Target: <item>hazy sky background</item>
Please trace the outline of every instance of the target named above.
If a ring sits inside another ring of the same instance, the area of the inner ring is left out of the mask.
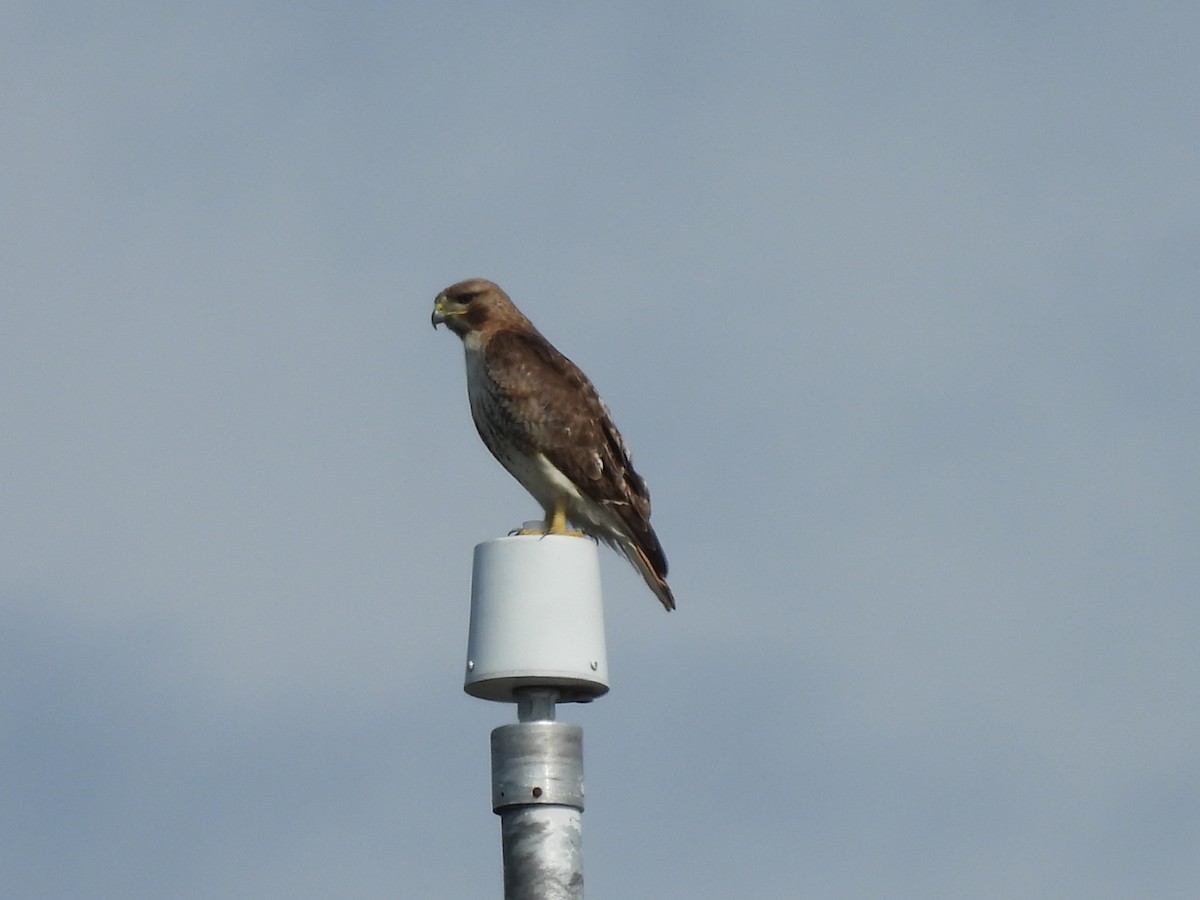
[[[433,294],[464,276],[492,277],[599,386],[649,483],[680,609],[667,616],[625,562],[603,551],[612,694],[561,714],[586,729],[585,869],[589,898],[1191,898],[1200,880],[1200,10],[1192,3],[906,4],[810,3],[12,3],[0,15],[0,879],[11,897],[336,898],[501,896],[499,822],[490,810],[488,731],[514,714],[461,693],[472,547],[535,515],[535,506],[487,454],[469,422],[459,341],[428,326]]]

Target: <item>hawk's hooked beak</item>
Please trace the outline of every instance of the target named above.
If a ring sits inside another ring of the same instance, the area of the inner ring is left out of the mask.
[[[434,328],[450,319],[462,316],[466,314],[466,308],[462,306],[447,307],[445,295],[440,294],[435,299],[433,310],[431,317],[431,323]],[[450,326],[451,330],[455,330]]]

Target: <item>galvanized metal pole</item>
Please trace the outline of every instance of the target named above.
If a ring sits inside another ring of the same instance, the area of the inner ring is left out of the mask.
[[[556,703],[587,702],[608,691],[598,560],[592,541],[562,536],[518,536],[487,542],[476,547],[465,690],[473,696],[517,704],[517,722],[494,729],[491,734],[492,804],[501,821],[505,900],[583,900],[582,821],[584,794],[581,726],[556,721]]]
[[[582,847],[583,778],[582,761],[582,727],[554,720],[553,700],[546,704],[544,695],[528,702],[522,696],[518,701],[519,723],[497,727],[491,734],[493,809],[501,818],[505,900],[581,900],[583,894]]]

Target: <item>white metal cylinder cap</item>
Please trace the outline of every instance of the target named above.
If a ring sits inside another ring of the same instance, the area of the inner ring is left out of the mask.
[[[564,535],[516,535],[483,542],[475,547],[466,671],[464,690],[472,696],[498,701],[515,702],[514,690],[527,687],[549,687],[559,691],[559,702],[589,700],[608,692],[608,676],[598,555],[595,543],[589,538]]]

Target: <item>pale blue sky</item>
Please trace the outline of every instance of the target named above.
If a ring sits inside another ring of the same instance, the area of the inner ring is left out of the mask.
[[[649,483],[680,609],[667,616],[622,559],[603,551],[612,694],[562,716],[585,727],[585,868],[589,897],[1185,898],[1200,884],[1200,363],[1200,11],[1190,4],[315,4],[11,3],[0,30],[0,422],[0,880],[18,897],[338,898],[499,896],[499,826],[489,807],[488,731],[512,712],[461,693],[471,548],[534,515],[536,507],[487,455],[468,420],[459,342],[428,327],[433,294],[464,276],[492,277],[599,386]]]

